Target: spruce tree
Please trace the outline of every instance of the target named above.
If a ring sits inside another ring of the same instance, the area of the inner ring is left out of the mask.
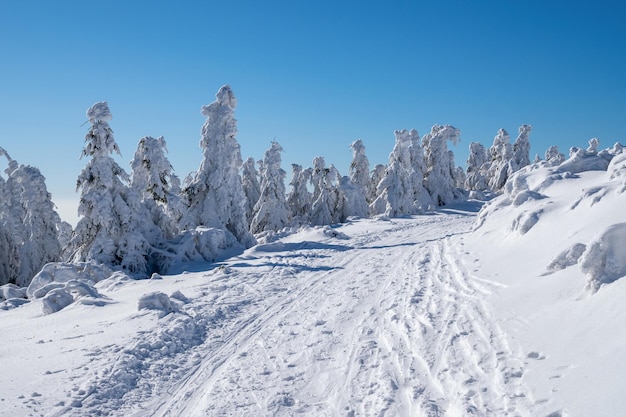
[[[147,209],[142,203],[138,193],[129,186],[129,175],[112,159],[111,154],[120,154],[119,149],[114,139],[112,130],[109,125],[112,115],[106,102],[97,102],[87,112],[87,117],[92,125],[85,138],[84,156],[91,158],[77,179],[77,189],[81,192],[78,210],[81,217],[66,250],[66,257],[73,262],[93,261],[112,267],[118,267],[131,273],[144,274],[150,272],[149,265],[150,244],[146,236],[156,232]]]
[[[286,227],[289,223],[289,208],[287,204],[284,180],[286,175],[285,171],[281,168],[281,157],[282,147],[276,142],[272,142],[271,146],[265,153],[262,165],[260,189],[260,196],[254,208],[254,215],[252,220],[250,229],[252,233],[259,233],[263,231],[276,231]]]
[[[203,151],[203,161],[183,191],[189,211],[189,216],[186,220],[184,226],[191,229],[200,226],[214,227],[228,231],[233,234],[238,241],[248,247],[254,245],[254,239],[249,232],[245,206],[246,201],[239,172],[242,165],[240,147],[236,140],[237,129],[234,114],[236,99],[230,87],[226,85],[219,89],[214,102],[202,108],[202,113],[207,119],[202,128],[202,137],[200,144]]]

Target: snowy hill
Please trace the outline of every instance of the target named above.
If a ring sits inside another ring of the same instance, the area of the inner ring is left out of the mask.
[[[0,317],[2,372],[0,416],[262,416],[271,415],[350,416],[617,416],[625,409],[626,334],[623,295],[626,290],[626,241],[623,212],[626,183],[626,157],[616,156],[606,170],[588,171],[593,158],[583,158],[569,169],[538,164],[522,169],[507,183],[504,194],[483,206],[475,201],[423,215],[389,220],[353,219],[340,226],[309,228],[262,243],[217,263],[181,265],[181,274],[142,280],[92,271],[92,281],[69,279],[85,277],[79,272],[64,271],[67,280],[52,284],[73,296],[66,305],[60,300],[58,312],[40,297],[24,304],[5,294]]]

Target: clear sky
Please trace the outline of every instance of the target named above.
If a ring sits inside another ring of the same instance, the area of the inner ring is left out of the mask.
[[[433,124],[451,124],[460,129],[462,141],[453,151],[463,166],[471,140],[490,146],[499,127],[506,128],[514,140],[519,124],[533,124],[531,157],[555,143],[565,154],[570,146],[585,146],[591,137],[599,137],[602,149],[618,141],[626,144],[626,3],[615,1],[397,1],[284,0],[248,1],[76,1],[0,0],[0,143],[17,162],[37,166],[47,178],[47,185],[64,218],[73,221],[76,178],[87,161],[79,159],[88,125],[82,126],[87,108],[96,101],[108,101],[113,115],[111,126],[122,152],[120,163],[127,168],[141,136],[165,136],[171,161],[180,179],[198,168],[202,155],[198,145],[203,118],[199,107],[213,101],[220,85],[230,84],[239,102],[236,112],[242,156],[260,159],[274,138],[284,147],[283,166],[290,178],[292,162],[309,167],[314,156],[323,156],[346,175],[351,157],[349,144],[358,137],[364,141],[371,164],[385,163],[394,143],[394,129],[415,128],[424,136]]]

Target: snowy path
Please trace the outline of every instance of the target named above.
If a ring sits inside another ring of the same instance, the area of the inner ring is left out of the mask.
[[[470,259],[463,248],[462,233],[472,227],[473,216],[449,214],[396,221],[382,233],[373,234],[347,225],[342,230],[350,236],[350,240],[330,239],[325,242],[286,242],[260,246],[240,259],[230,261],[224,275],[215,274],[208,293],[218,290],[219,296],[205,298],[207,305],[231,306],[230,316],[214,337],[209,336],[202,360],[190,370],[185,379],[135,415],[171,416],[234,415],[425,416],[521,416],[528,415],[528,401],[522,381],[522,360],[514,355],[483,300],[495,285],[472,275],[471,268],[459,259]],[[443,231],[454,231],[458,236],[442,236]],[[202,309],[202,302],[196,302],[194,308]]]

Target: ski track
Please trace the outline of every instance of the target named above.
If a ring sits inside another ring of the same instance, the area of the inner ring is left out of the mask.
[[[464,260],[474,259],[463,243],[463,233],[471,228],[476,217],[458,213],[396,220],[382,233],[351,236],[349,240],[329,239],[328,243],[308,242],[286,246],[284,251],[259,248],[205,274],[208,281],[196,288],[199,295],[180,312],[166,317],[170,325],[193,326],[181,348],[168,355],[166,348],[154,365],[135,365],[132,386],[118,395],[117,403],[108,394],[98,395],[120,384],[111,368],[80,391],[88,393],[80,401],[81,408],[66,407],[59,415],[204,416],[277,416],[300,415],[323,416],[532,416],[533,404],[523,383],[523,358],[510,347],[485,300],[497,287],[474,274]],[[164,371],[169,374],[160,385],[154,383]],[[441,236],[444,230],[456,231],[457,235]],[[138,361],[137,348],[127,349]]]

